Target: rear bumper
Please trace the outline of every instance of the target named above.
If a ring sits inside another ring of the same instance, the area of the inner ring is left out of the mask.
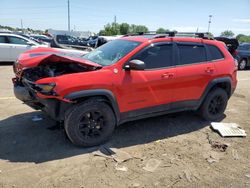
[[[37,96],[35,92],[24,86],[20,85],[19,85],[13,81],[14,85],[14,93],[17,99],[21,100],[23,103],[27,105],[36,110],[41,110],[43,111],[53,119],[57,121],[63,121],[65,112],[71,105],[72,104],[68,103],[55,99],[42,99],[38,97]]]

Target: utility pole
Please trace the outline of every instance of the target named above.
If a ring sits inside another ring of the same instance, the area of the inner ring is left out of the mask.
[[[114,22],[116,25],[116,14],[114,17]]]
[[[117,35],[117,28],[116,24],[117,20],[116,19],[116,14],[114,17],[114,21],[115,31]]]
[[[21,18],[21,29],[23,33],[23,23]]]
[[[68,30],[70,33],[70,4],[69,0],[68,1]]]
[[[210,27],[212,15],[209,15],[208,28],[208,34],[210,30]]]

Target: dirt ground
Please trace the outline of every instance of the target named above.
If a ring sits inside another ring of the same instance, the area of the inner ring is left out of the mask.
[[[93,152],[97,151],[99,147],[89,148],[82,148],[76,147],[67,139],[63,130],[58,127],[56,123],[41,113],[33,110],[14,98],[11,81],[12,73],[11,65],[0,66],[0,183],[0,187],[22,187],[26,188],[41,187],[92,187],[102,188],[109,187],[142,187],[146,188],[159,187],[250,187],[250,79],[250,71],[242,71],[238,73],[239,83],[234,95],[230,99],[223,122],[231,122],[238,123],[248,134],[246,138],[222,138],[210,129],[210,124],[191,112],[181,113],[163,116],[127,123],[117,128],[111,141],[100,147],[112,148],[116,148],[121,152],[127,152],[132,158],[119,164],[112,158],[94,156]],[[225,151],[211,146],[215,142],[228,145]],[[44,119],[40,121],[31,121],[36,114]],[[156,164],[155,168],[147,172],[147,167]]]

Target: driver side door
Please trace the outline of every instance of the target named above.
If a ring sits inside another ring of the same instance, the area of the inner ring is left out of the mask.
[[[175,69],[173,66],[174,57],[173,44],[169,43],[155,43],[145,48],[131,58],[131,60],[137,59],[143,61],[145,64],[145,70],[125,70],[120,74],[122,74],[119,86],[117,88],[121,98],[121,99],[117,101],[121,101],[119,105],[122,111],[130,111],[139,110],[144,114],[143,110],[149,109],[149,111],[154,110],[158,111],[161,110],[167,110],[165,109],[160,109],[162,104],[166,105],[166,108],[170,108],[171,105],[167,106],[172,100],[172,84],[174,83],[173,79],[175,74]]]

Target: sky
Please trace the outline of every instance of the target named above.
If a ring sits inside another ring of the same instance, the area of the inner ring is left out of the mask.
[[[70,0],[71,29],[79,31],[86,31],[99,32],[105,24],[113,22],[115,15],[118,23],[126,22],[130,24],[135,24],[146,25],[150,31],[154,31],[161,27],[172,30],[176,30],[180,32],[194,32],[198,30],[200,32],[207,32],[209,15],[212,15],[210,30],[215,36],[219,35],[223,30],[231,30],[236,34],[240,33],[250,35],[250,0],[210,0],[208,1],[200,0],[127,0],[82,0]],[[53,29],[68,30],[67,9],[67,0],[0,0],[0,25],[16,27],[21,27],[21,19],[24,28],[40,29],[43,30],[51,28]]]

